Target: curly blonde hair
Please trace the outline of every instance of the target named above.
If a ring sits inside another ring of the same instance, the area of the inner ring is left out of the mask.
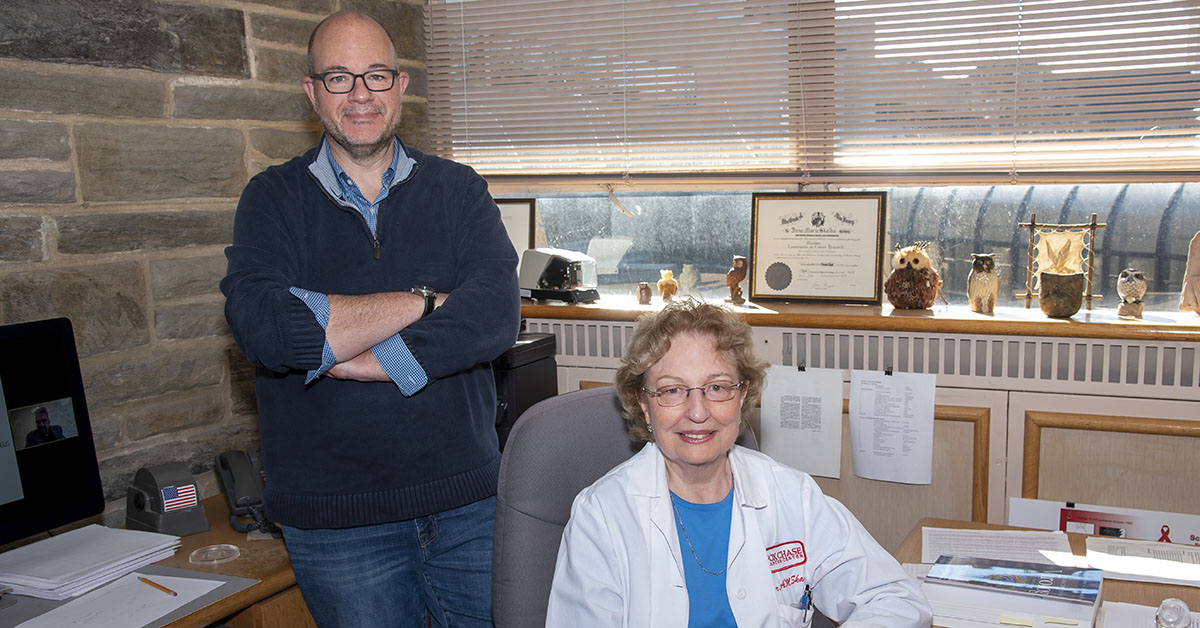
[[[751,327],[736,313],[722,306],[686,298],[668,303],[662,310],[641,315],[614,379],[614,388],[623,408],[622,416],[628,423],[631,437],[636,441],[650,442],[655,438],[647,427],[647,419],[639,403],[647,371],[668,352],[675,337],[685,333],[695,333],[714,338],[717,350],[731,357],[744,384],[745,397],[739,424],[739,434],[746,428],[747,420],[760,399],[768,364],[758,359],[755,353]]]

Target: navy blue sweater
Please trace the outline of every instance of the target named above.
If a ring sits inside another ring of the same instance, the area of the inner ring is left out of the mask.
[[[336,528],[404,520],[462,506],[495,494],[499,461],[494,382],[489,362],[514,344],[520,317],[515,252],[484,180],[468,167],[404,147],[417,164],[407,179],[395,183],[380,208],[375,240],[359,212],[332,201],[308,170],[319,149],[258,174],[246,185],[236,213],[233,244],[227,248],[228,272],[220,286],[226,297],[226,317],[238,345],[256,367],[256,385],[264,466],[267,474],[266,513],[273,521],[304,528]],[[305,372],[320,365],[325,333],[308,307],[288,291],[292,286],[326,294],[359,294],[407,290],[418,283],[450,295],[434,312],[399,332],[430,380],[426,387],[406,398],[392,382],[370,383],[321,378],[305,386]]]

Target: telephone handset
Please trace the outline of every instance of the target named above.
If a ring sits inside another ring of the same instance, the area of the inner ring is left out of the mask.
[[[280,533],[277,525],[267,519],[263,511],[263,502],[264,482],[262,469],[256,452],[239,450],[229,450],[217,456],[216,469],[219,482],[227,501],[230,525],[235,531],[248,532],[256,529],[270,534],[278,538]],[[243,517],[254,518],[254,523],[243,523],[239,520]]]

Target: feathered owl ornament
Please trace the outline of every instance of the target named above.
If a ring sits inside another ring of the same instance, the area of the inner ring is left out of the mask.
[[[972,254],[972,268],[968,277],[968,291],[969,307],[972,312],[987,314],[992,314],[998,297],[999,279],[993,254],[986,254]]]
[[[1118,315],[1123,316],[1141,318],[1144,306],[1142,299],[1147,291],[1147,280],[1142,272],[1133,268],[1127,268],[1121,271],[1117,279],[1117,293],[1121,298],[1121,302],[1118,306]]]
[[[893,270],[884,284],[884,291],[890,303],[897,309],[924,309],[932,307],[940,292],[942,281],[932,262],[927,250],[929,242],[920,242],[899,249],[893,254]]]

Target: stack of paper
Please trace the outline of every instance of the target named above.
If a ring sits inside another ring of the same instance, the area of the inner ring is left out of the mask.
[[[180,545],[180,537],[150,532],[109,528],[94,524],[0,554],[0,585],[11,587],[14,594],[54,600],[62,600],[82,594],[141,567],[172,556]]]

